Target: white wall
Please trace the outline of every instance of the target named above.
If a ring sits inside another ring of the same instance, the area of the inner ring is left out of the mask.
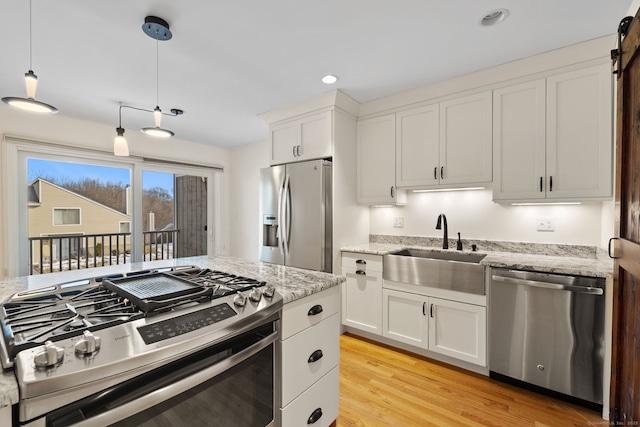
[[[259,169],[269,166],[269,143],[267,141],[254,144],[247,145],[231,150],[230,161],[231,166],[229,175],[230,185],[230,211],[232,215],[230,219],[230,255],[257,261],[259,257],[259,229],[260,225],[259,210]]]
[[[503,205],[492,202],[491,188],[483,190],[448,192],[420,193],[409,193],[407,203],[404,207],[382,208],[371,208],[371,234],[382,234],[435,237],[442,238],[442,231],[435,228],[438,215],[443,212],[448,219],[449,238],[457,237],[457,232],[461,232],[462,239],[472,239],[525,242],[575,244],[605,247],[607,240],[613,236],[613,225],[610,219],[603,221],[603,215],[610,215],[610,209],[603,208],[603,203],[595,202],[579,205],[521,206]],[[555,231],[543,232],[535,230],[537,218],[551,218],[555,224]],[[392,225],[394,217],[403,217],[404,227],[395,229]]]
[[[55,115],[41,115],[31,114],[17,110],[0,103],[0,136],[13,136],[26,139],[56,143],[90,149],[111,152],[117,123],[115,115],[113,125],[105,125],[66,117],[63,112]],[[176,138],[166,139],[156,139],[145,136],[133,128],[125,132],[132,156],[146,157],[205,165],[216,165],[228,170],[230,162],[228,149],[190,142]],[[223,194],[221,205],[216,210],[221,212],[222,230],[221,242],[219,242],[217,252],[224,253],[229,246],[229,179],[223,179],[221,190]],[[4,191],[5,185],[0,185],[0,243],[5,244],[8,227],[15,227],[15,224],[7,224],[8,211],[15,210]],[[0,276],[6,276],[9,271],[4,256],[0,256]],[[2,250],[8,250],[4,246]]]

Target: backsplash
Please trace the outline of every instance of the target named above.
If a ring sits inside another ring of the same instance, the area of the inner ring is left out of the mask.
[[[560,256],[601,259],[602,258],[608,258],[606,251],[596,246],[575,245],[563,244],[553,244],[482,240],[462,239],[463,246],[463,250],[470,250],[473,244],[477,245],[478,251],[492,251],[556,256]],[[391,235],[369,234],[369,242],[374,243],[397,244],[411,246],[442,247],[442,238],[425,237],[417,236],[401,236]],[[450,249],[456,249],[457,239],[448,239]]]

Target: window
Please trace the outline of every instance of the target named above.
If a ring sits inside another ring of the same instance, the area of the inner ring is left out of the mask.
[[[119,232],[122,233],[130,233],[131,231],[131,225],[130,221],[121,221],[119,224]]]
[[[53,208],[53,225],[80,225],[80,208]]]

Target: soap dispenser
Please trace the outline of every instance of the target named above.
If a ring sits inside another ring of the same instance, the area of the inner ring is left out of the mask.
[[[456,233],[458,234],[457,246],[457,250],[463,250],[463,248],[461,238],[461,234],[460,232]]]

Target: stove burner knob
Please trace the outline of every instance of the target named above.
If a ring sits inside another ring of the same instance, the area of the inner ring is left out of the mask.
[[[86,330],[83,333],[83,338],[75,344],[75,352],[80,355],[90,355],[96,352],[100,349],[101,343],[101,338],[92,334],[90,331]]]
[[[44,349],[36,354],[34,358],[34,362],[36,367],[45,368],[51,367],[63,361],[64,355],[64,349],[57,347],[50,341],[46,341],[44,345]]]
[[[271,298],[274,296],[275,292],[275,287],[272,285],[268,285],[264,288],[263,293],[263,295],[266,297]]]
[[[243,307],[246,305],[246,301],[247,299],[242,293],[238,292],[235,296],[233,300],[234,305],[241,307]]]
[[[249,297],[252,301],[256,302],[258,302],[261,300],[262,294],[262,290],[258,288],[254,288],[250,291],[249,296]]]

